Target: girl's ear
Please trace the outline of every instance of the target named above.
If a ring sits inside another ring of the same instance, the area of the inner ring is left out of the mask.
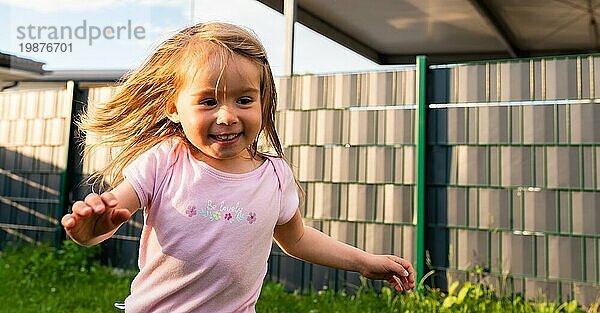
[[[175,123],[179,123],[180,122],[176,106],[172,103],[169,103],[168,105],[167,103],[166,114],[169,119],[170,120]]]

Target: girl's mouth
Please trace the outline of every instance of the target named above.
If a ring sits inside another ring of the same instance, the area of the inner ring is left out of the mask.
[[[237,138],[242,134],[240,133],[237,133],[233,134],[224,134],[218,135],[214,134],[210,134],[209,137],[216,141],[223,142],[231,141]]]

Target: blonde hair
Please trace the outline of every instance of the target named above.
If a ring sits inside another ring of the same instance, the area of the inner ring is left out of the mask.
[[[81,131],[94,134],[98,137],[97,141],[86,146],[84,152],[87,157],[99,149],[107,146],[120,148],[114,157],[110,159],[105,167],[92,175],[91,180],[96,183],[113,188],[124,180],[121,173],[125,167],[147,150],[159,143],[170,138],[179,137],[187,144],[191,145],[186,138],[180,125],[171,121],[167,116],[168,107],[175,104],[179,92],[185,84],[187,63],[199,60],[190,56],[215,49],[202,49],[208,44],[228,53],[233,53],[246,57],[260,66],[260,94],[262,105],[262,128],[259,133],[267,145],[273,149],[278,157],[283,158],[283,151],[275,128],[274,117],[276,109],[276,92],[273,77],[265,49],[255,35],[239,26],[217,22],[212,22],[190,26],[180,31],[162,43],[140,68],[134,71],[124,80],[111,100],[101,106],[89,106],[81,116],[78,125]],[[251,155],[261,154],[256,140],[248,149]]]

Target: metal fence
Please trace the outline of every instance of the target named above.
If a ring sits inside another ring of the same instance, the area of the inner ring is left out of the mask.
[[[306,223],[339,240],[373,253],[401,255],[414,262],[415,225],[413,220],[415,173],[415,68],[403,71],[384,73],[344,74],[328,76],[304,76],[278,79],[279,108],[276,118],[279,133],[287,156],[293,165],[294,172],[306,191],[306,198],[302,212]],[[359,284],[358,275],[311,265],[303,265],[279,252],[272,256],[270,278],[283,282],[291,288],[319,289],[325,286],[340,288]]]
[[[276,81],[280,103],[275,119],[285,151],[307,195],[302,211],[305,222],[340,240],[374,253],[401,255],[419,266],[421,276],[428,268],[437,271],[431,282],[443,288],[448,280],[473,280],[476,272],[483,273],[483,281],[503,291],[534,297],[542,294],[551,299],[573,299],[590,304],[600,292],[600,125],[600,105],[595,92],[600,89],[600,56],[586,56],[502,61],[430,67],[419,66],[399,71],[281,78]],[[27,238],[31,241],[50,241],[61,237],[57,223],[70,199],[80,199],[91,189],[80,183],[110,156],[108,149],[88,160],[81,160],[73,130],[69,130],[71,110],[76,115],[83,103],[101,103],[109,98],[113,88],[75,86],[55,91],[64,101],[51,102],[51,91],[12,91],[0,93],[0,158],[1,242]],[[358,275],[303,263],[286,256],[275,247],[269,261],[268,279],[280,281],[290,288],[319,289],[323,286],[338,288],[359,284]],[[143,218],[138,214],[111,239],[103,243],[106,258],[118,266],[134,266]],[[418,91],[427,91],[427,99],[420,99]],[[36,119],[45,119],[43,131]],[[53,110],[52,117],[43,115],[46,110]],[[65,160],[70,147],[70,163]]]
[[[427,232],[432,240],[427,240],[432,256],[433,267],[446,272],[449,279],[468,279],[467,273],[478,266],[488,275],[487,281],[498,288],[532,297],[542,294],[551,299],[574,298],[583,303],[593,302],[600,292],[599,254],[600,224],[600,127],[600,108],[596,96],[600,81],[600,59],[596,56],[535,59],[468,64],[431,70],[430,106],[428,123],[430,162],[428,197]]]
[[[73,89],[72,82],[56,88],[21,91],[0,92],[0,248],[11,241],[23,241],[31,243],[59,241],[62,235],[59,224],[65,202],[65,194],[61,192],[66,181],[66,167],[71,119],[71,109]]]

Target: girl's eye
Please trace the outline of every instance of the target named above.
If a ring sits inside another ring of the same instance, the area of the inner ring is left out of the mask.
[[[245,105],[249,104],[253,102],[253,99],[249,97],[241,97],[243,98],[239,98],[237,102],[240,104]]]
[[[199,104],[207,106],[216,106],[217,104],[217,103],[216,99],[208,98],[210,99],[204,99],[199,102]]]

